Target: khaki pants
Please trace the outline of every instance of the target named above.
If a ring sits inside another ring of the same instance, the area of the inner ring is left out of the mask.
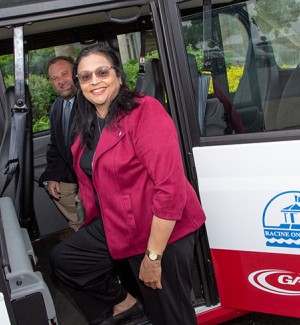
[[[60,194],[61,198],[58,200],[55,199],[53,200],[59,209],[69,222],[69,227],[75,231],[78,230],[80,226],[84,223],[85,219],[85,213],[84,208],[81,201],[80,194],[78,191],[78,184],[72,183],[68,183],[60,182],[60,188],[61,192]]]

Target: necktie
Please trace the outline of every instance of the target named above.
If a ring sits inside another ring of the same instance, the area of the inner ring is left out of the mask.
[[[68,140],[68,135],[69,123],[71,111],[72,106],[70,101],[66,101],[65,106],[63,112],[63,130],[65,143],[67,146]]]

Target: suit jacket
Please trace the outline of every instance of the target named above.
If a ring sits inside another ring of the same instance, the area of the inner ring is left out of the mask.
[[[51,107],[50,114],[50,144],[48,145],[47,158],[47,165],[45,170],[40,177],[39,182],[41,186],[44,181],[53,181],[71,183],[77,183],[77,177],[74,171],[73,166],[72,156],[70,146],[66,146],[64,142],[64,137],[62,124],[63,102],[63,98],[58,97]],[[75,100],[73,106],[70,117],[69,130],[70,130],[73,119],[75,112]]]
[[[81,145],[81,137],[77,137],[72,147],[72,151],[74,159],[74,168],[77,174],[81,196],[86,212],[86,224],[100,215],[95,200],[95,190],[99,200],[105,233],[110,253],[113,258],[117,259],[145,253],[150,232],[153,215],[163,219],[176,220],[176,224],[168,243],[176,241],[193,232],[205,222],[205,216],[196,193],[185,177],[181,154],[178,141],[176,128],[172,120],[160,103],[154,98],[146,96],[139,99],[140,105],[128,114],[120,118],[117,125],[104,127],[93,158],[93,172],[92,181],[80,167],[80,162],[84,149]]]

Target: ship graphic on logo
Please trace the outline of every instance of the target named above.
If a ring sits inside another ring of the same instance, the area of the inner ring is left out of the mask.
[[[269,246],[277,247],[300,248],[300,191],[287,191],[277,195],[270,200],[264,209],[262,221],[263,221],[264,235],[266,239],[266,245]]]

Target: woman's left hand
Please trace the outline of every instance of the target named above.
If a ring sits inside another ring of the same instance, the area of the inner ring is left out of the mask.
[[[162,273],[161,265],[161,261],[159,260],[155,261],[151,261],[148,257],[149,256],[145,256],[140,266],[139,279],[144,282],[145,285],[152,288],[153,289],[162,289],[161,280],[161,271]]]

